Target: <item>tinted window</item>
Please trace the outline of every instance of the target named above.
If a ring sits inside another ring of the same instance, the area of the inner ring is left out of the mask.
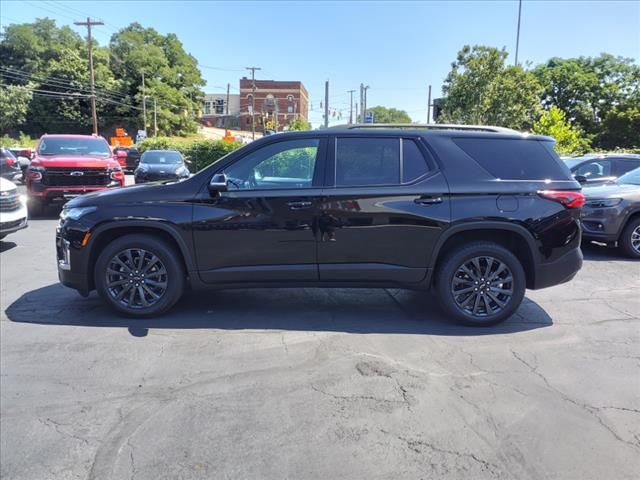
[[[319,144],[319,139],[302,139],[274,143],[261,148],[245,156],[225,170],[229,183],[229,190],[301,188],[308,188],[312,186]]]
[[[108,144],[103,138],[60,137],[45,137],[40,142],[38,148],[38,154],[45,156],[60,155],[83,155],[105,157],[111,156],[112,154]]]
[[[337,142],[336,155],[336,186],[356,186],[400,184],[400,140],[396,138],[338,138]]]
[[[574,174],[585,176],[588,180],[612,176],[612,161],[607,159],[598,159],[581,164],[578,168],[574,170]]]
[[[614,176],[619,176],[624,174],[639,167],[640,167],[640,160],[630,159],[618,159],[614,161],[616,165]]]
[[[152,164],[176,164],[184,162],[180,153],[175,151],[148,151],[143,154],[141,158],[141,163]]]
[[[414,140],[407,139],[403,139],[402,143],[403,151],[402,174],[402,182],[407,183],[411,182],[428,172],[427,165],[425,159]]]
[[[553,151],[551,142],[546,142],[531,140],[484,138],[456,138],[453,142],[492,175],[497,178],[515,180],[567,180],[571,178],[570,172]]]

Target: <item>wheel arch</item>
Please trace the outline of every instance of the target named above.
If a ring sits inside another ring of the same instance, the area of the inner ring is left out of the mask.
[[[176,230],[172,227],[163,223],[142,221],[121,221],[116,224],[107,224],[96,229],[90,237],[89,254],[87,269],[88,279],[90,283],[90,289],[94,289],[94,272],[95,264],[104,246],[116,239],[127,235],[140,234],[148,234],[161,238],[174,249],[179,256],[186,275],[195,270],[194,260],[189,249],[184,240]]]
[[[537,250],[535,240],[525,228],[516,224],[496,222],[479,222],[453,226],[446,230],[435,245],[432,263],[433,272],[437,271],[443,260],[449,252],[461,245],[475,241],[489,241],[505,247],[510,251],[520,260],[525,271],[527,288],[532,288],[535,282],[535,266],[538,260]]]

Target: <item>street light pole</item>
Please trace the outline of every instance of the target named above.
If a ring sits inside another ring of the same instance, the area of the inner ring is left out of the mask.
[[[353,92],[354,94],[355,90],[349,90],[348,92],[350,95],[350,111],[349,124],[352,124],[353,122]]]
[[[519,0],[518,16],[517,29],[516,49],[515,52],[515,66],[519,66],[518,65],[519,41],[520,33],[521,15],[522,5],[522,0]]]

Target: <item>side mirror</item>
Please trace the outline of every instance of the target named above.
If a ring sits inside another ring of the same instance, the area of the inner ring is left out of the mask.
[[[577,182],[581,184],[585,184],[588,183],[588,180],[586,176],[582,175],[575,175],[574,178]]]
[[[221,192],[227,191],[227,176],[223,173],[213,174],[208,186],[209,191],[211,195],[217,194]]]

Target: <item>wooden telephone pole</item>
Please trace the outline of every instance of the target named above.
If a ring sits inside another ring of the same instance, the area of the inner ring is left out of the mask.
[[[86,26],[88,34],[87,38],[88,44],[89,66],[90,79],[91,97],[92,118],[93,124],[93,131],[94,135],[98,135],[98,128],[96,108],[96,102],[95,87],[93,63],[92,46],[91,26],[104,25],[104,22],[100,21],[92,21],[88,16],[85,22],[74,22],[75,25],[82,26]]]
[[[259,67],[246,67],[247,70],[251,70],[252,74],[252,98],[251,102],[252,136],[252,140],[256,139],[255,138],[255,94],[256,90],[255,77],[255,71],[262,69]]]

